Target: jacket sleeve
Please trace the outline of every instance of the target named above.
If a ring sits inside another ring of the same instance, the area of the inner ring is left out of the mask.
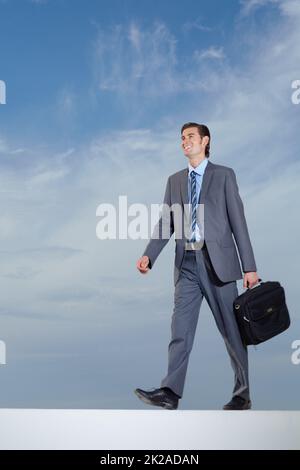
[[[234,171],[230,168],[226,176],[226,180],[225,187],[227,211],[232,231],[239,253],[242,265],[243,272],[256,272],[257,270],[252,247],[245,217],[243,204],[239,193],[239,189]]]
[[[163,206],[160,217],[157,223],[154,228],[151,238],[142,256],[148,256],[150,261],[149,268],[151,269],[161,251],[168,242],[174,232],[174,224],[173,215],[171,209],[171,187],[170,178],[169,176],[167,183],[164,197]]]

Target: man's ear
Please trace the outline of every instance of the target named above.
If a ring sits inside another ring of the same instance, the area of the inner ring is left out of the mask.
[[[208,136],[204,136],[203,138],[203,142],[205,145],[206,147],[209,142],[209,137]]]

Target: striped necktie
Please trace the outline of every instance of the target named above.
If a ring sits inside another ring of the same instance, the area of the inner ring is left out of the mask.
[[[195,242],[196,240],[196,234],[195,234],[197,215],[197,205],[196,184],[196,172],[192,170],[191,175],[191,196],[192,216],[192,224],[191,229],[192,227],[192,233],[191,242]]]

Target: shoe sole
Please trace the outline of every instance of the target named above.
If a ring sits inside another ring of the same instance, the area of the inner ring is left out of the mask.
[[[233,408],[235,409],[229,408],[223,408],[223,410],[230,411],[244,411],[252,409],[250,408]]]
[[[252,406],[252,404],[249,405],[249,406],[241,408],[229,408],[231,407],[226,408],[224,405],[223,410],[231,411],[235,411],[250,410]]]
[[[172,409],[177,409],[177,406],[175,407],[172,405],[166,402],[163,402],[160,404],[152,402],[150,399],[141,394],[135,390],[134,392],[138,397],[140,399],[147,404],[154,406],[162,407],[162,408],[167,409],[174,410]]]

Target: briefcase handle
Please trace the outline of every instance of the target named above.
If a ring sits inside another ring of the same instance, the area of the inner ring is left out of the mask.
[[[258,284],[257,282],[253,287],[249,288],[251,287],[247,287],[247,290],[251,290],[259,286],[260,284],[261,286],[262,280],[260,277],[258,280]]]

